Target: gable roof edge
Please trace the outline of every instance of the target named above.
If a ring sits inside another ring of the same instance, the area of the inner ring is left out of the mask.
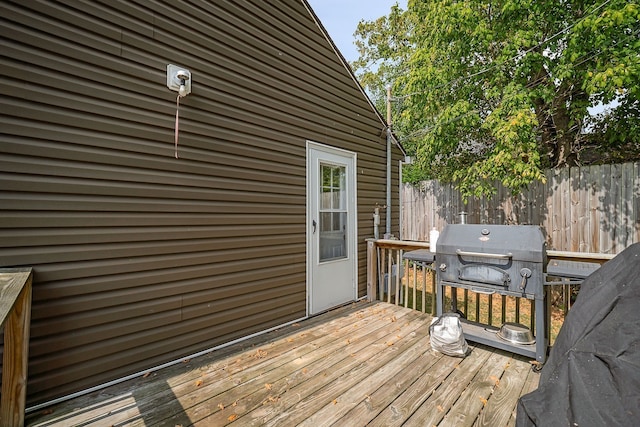
[[[383,131],[389,128],[389,126],[369,97],[355,75],[352,69],[331,38],[328,32],[322,24],[320,20],[311,7],[307,0],[301,0],[302,4],[308,12],[340,61],[372,109],[384,127]],[[405,157],[407,154],[404,148],[397,139],[395,135],[391,132],[392,139],[398,148],[400,149]]]

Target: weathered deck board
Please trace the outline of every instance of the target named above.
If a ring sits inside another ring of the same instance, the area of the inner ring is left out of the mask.
[[[335,381],[343,375],[352,374],[357,367],[372,356],[370,348],[373,339],[378,339],[374,345],[388,339],[388,332],[386,327],[393,317],[398,323],[419,318],[419,313],[409,313],[384,310],[378,313],[378,319],[372,322],[373,317],[346,326],[338,330],[328,331],[325,338],[333,340],[331,345],[325,345],[319,340],[316,350],[307,357],[300,357],[293,360],[289,365],[272,375],[264,373],[257,377],[258,385],[250,384],[244,389],[234,393],[234,398],[228,400],[229,405],[225,405],[225,411],[206,417],[199,425],[223,425],[225,420],[238,419],[242,416],[248,414],[248,419],[241,420],[243,424],[256,423],[261,426],[280,422],[283,416],[288,417],[287,408],[296,405],[296,417],[303,419],[305,403],[299,397],[312,395],[319,392],[331,394],[333,388],[339,388],[350,383],[343,381]],[[259,396],[251,406],[247,405],[245,396],[257,388]],[[232,404],[242,398],[242,406]],[[274,381],[278,381],[277,387],[274,391]]]
[[[340,419],[361,400],[365,399],[369,392],[378,388],[388,379],[398,375],[401,370],[414,363],[426,350],[424,335],[421,330],[428,329],[428,325],[423,322],[414,333],[408,333],[400,338],[400,330],[397,336],[399,338],[397,342],[378,342],[371,347],[378,351],[356,368],[346,374],[344,380],[334,382],[338,387],[323,387],[319,392],[307,397],[308,408],[312,411],[306,414],[295,411],[297,422],[304,426],[326,426],[332,424]],[[396,346],[388,350],[382,346]]]
[[[370,426],[395,426],[402,425],[432,394],[458,366],[461,360],[457,358],[441,356],[436,353],[437,359],[422,375],[416,375],[414,382],[407,387],[387,406],[370,422]]]
[[[408,419],[408,425],[423,426],[427,426],[438,425],[471,382],[479,369],[486,364],[491,353],[487,350],[480,347],[476,347],[461,362],[439,387],[430,396]]]
[[[28,426],[142,426],[299,425],[319,426],[340,425],[513,425],[518,396],[535,389],[539,375],[532,372],[527,359],[470,342],[471,351],[464,359],[445,356],[430,349],[428,338],[429,315],[385,303],[357,303],[225,348],[172,367],[163,369],[27,416]]]
[[[328,362],[330,366],[323,371],[306,372],[310,367],[302,367],[302,373],[311,374],[306,381],[295,385],[279,400],[278,404],[263,408],[251,414],[251,425],[277,424],[285,418],[287,422],[292,422],[296,419],[305,420],[301,413],[310,413],[314,406],[320,408],[324,401],[334,402],[339,394],[353,385],[355,380],[362,377],[362,373],[367,363],[375,363],[378,356],[372,352],[377,348],[390,344],[388,330],[385,328],[367,337],[367,343],[361,351],[346,342],[345,350],[337,351]],[[395,325],[402,323],[415,324],[419,316],[413,317],[398,317],[394,314],[391,323]],[[290,409],[293,405],[300,414],[294,416],[290,414]]]
[[[539,381],[540,374],[530,369],[526,370],[527,374],[523,387],[518,397],[522,396],[537,389]],[[515,405],[511,413],[509,420],[507,424],[508,427],[514,427],[516,423],[516,415],[517,405]]]
[[[531,371],[531,365],[525,361],[516,359],[512,359],[508,366],[506,367],[503,375],[495,384],[491,396],[477,420],[475,425],[480,426],[503,426],[507,425],[523,389],[529,371]]]
[[[344,417],[360,421],[364,424],[369,422],[380,415],[380,413],[392,403],[397,403],[400,396],[421,378],[429,378],[431,374],[436,371],[435,366],[443,357],[437,354],[425,361],[426,356],[424,353],[420,358],[415,361],[396,375],[387,379],[387,381],[370,394],[365,394],[364,398],[353,407]],[[455,359],[451,358],[446,358],[452,368],[456,364]],[[401,408],[410,406],[405,404]]]
[[[469,427],[473,425],[478,414],[482,413],[484,407],[488,402],[494,387],[499,383],[501,377],[505,370],[504,361],[504,355],[497,352],[491,354],[487,360],[476,374],[446,415],[440,425],[448,427]]]

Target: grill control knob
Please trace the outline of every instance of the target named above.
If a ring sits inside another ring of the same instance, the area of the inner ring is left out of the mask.
[[[439,266],[440,271],[444,272],[445,270],[446,272],[447,266],[447,265],[443,263]]]

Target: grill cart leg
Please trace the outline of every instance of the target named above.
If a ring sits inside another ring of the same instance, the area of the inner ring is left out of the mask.
[[[542,296],[536,297],[535,300],[535,320],[536,352],[536,361],[542,364],[546,361],[546,354],[548,342],[545,310],[546,302],[546,290],[543,289]]]

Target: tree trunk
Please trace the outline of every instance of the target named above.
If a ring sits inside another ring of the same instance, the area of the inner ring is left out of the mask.
[[[571,128],[571,120],[569,112],[567,108],[567,104],[570,100],[570,91],[564,82],[557,92],[557,96],[553,100],[552,112],[551,116],[555,127],[556,135],[555,147],[553,159],[553,167],[557,168],[577,165],[577,154],[573,148],[573,143],[575,139],[575,134],[576,130]]]

